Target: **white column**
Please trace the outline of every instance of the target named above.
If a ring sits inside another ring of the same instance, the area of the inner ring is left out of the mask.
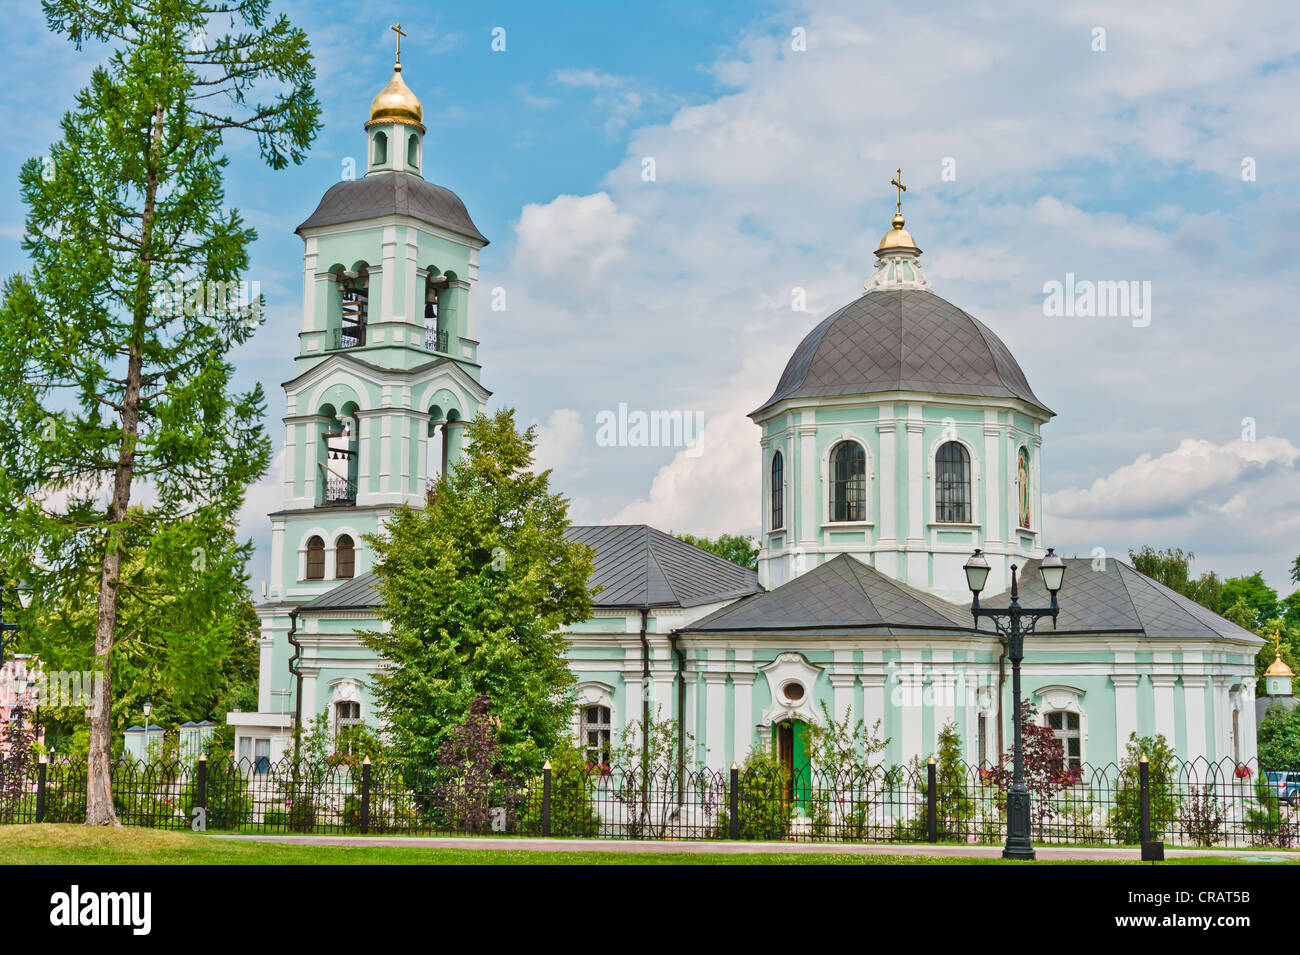
[[[1241,747],[1241,758],[1244,763],[1257,757],[1257,733],[1254,683],[1252,677],[1245,677],[1243,681],[1241,692],[1242,700],[1242,708],[1240,718],[1240,729],[1242,734]]]
[[[1165,737],[1171,747],[1176,746],[1174,712],[1174,689],[1178,675],[1169,673],[1152,674],[1150,678],[1153,685],[1155,731]]]
[[[733,751],[724,765],[729,768],[732,761],[743,762],[754,741],[755,727],[752,711],[752,691],[755,675],[752,671],[748,672],[736,671],[731,674],[734,690],[734,742]]]
[[[937,750],[937,736],[945,723],[955,719],[955,677],[952,670],[952,651],[932,651],[931,674],[931,683],[934,702],[932,722],[934,738],[931,742],[931,750]]]
[[[1141,676],[1137,674],[1112,674],[1111,679],[1115,689],[1115,699],[1117,746],[1116,755],[1117,761],[1123,757],[1131,734],[1137,731],[1137,686]]]
[[[895,449],[895,423],[878,425],[880,456],[878,475],[880,486],[880,513],[875,515],[880,527],[880,538],[877,544],[893,546],[896,542],[897,530],[896,526]]]
[[[860,673],[859,678],[863,687],[863,711],[862,716],[866,730],[871,731],[879,720],[882,739],[885,734],[883,718],[885,710],[884,689],[887,678],[884,672]]]
[[[1183,674],[1185,716],[1187,731],[1187,749],[1186,758],[1190,760],[1200,757],[1210,758],[1207,746],[1205,711],[1205,696],[1208,677],[1197,674],[1193,675]]]
[[[908,537],[910,541],[923,542],[925,535],[924,530],[923,503],[924,489],[927,482],[922,453],[923,424],[918,421],[909,421],[907,425],[908,453]]]
[[[318,258],[318,239],[314,237],[306,238],[304,256],[303,298],[301,331],[306,332],[312,331],[315,318],[316,273]]]
[[[983,526],[984,547],[1001,543],[1001,503],[1002,485],[999,448],[1000,428],[986,424],[984,429],[985,443],[984,462],[981,470],[984,476],[985,488],[985,514]],[[986,415],[995,416],[996,412],[989,410]]]
[[[833,690],[833,710],[835,721],[842,722],[850,715],[856,679],[856,675],[851,672],[832,672],[829,677]]]
[[[900,738],[902,763],[906,764],[915,756],[928,757],[929,753],[922,755],[923,743],[922,735],[923,723],[923,676],[913,668],[914,664],[904,663],[899,669],[899,676],[901,695],[901,705],[898,710],[900,721]]]
[[[822,493],[820,482],[820,467],[816,447],[816,424],[811,423],[798,426],[799,444],[798,478],[800,485],[800,513],[798,533],[799,543],[806,548],[813,547],[818,538],[817,519],[816,515],[818,495]],[[804,570],[811,570],[814,562],[810,556],[805,558]],[[797,568],[792,567],[790,577],[794,577]],[[811,419],[813,411],[802,412]]]
[[[396,230],[394,226],[386,226],[383,231],[382,244],[382,273],[380,283],[381,287],[380,292],[381,296],[380,321],[391,322],[395,317],[395,289],[397,281],[396,256]],[[373,284],[370,292],[373,296]]]
[[[710,768],[717,769],[729,767],[730,763],[725,761],[725,740],[726,722],[725,699],[727,674],[723,672],[706,672],[704,676],[706,687],[706,721],[705,725],[706,763]]]
[[[1233,677],[1216,673],[1212,678],[1215,725],[1215,735],[1214,758],[1219,759],[1232,756],[1232,735],[1230,711],[1229,690]]]
[[[683,730],[691,736],[696,742],[700,739],[697,723],[697,673],[694,662],[688,655],[684,676],[685,716]],[[687,752],[687,764],[689,768],[695,766],[696,752],[693,743]]]

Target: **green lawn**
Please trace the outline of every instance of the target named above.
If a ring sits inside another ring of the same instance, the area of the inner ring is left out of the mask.
[[[837,865],[854,864],[1004,864],[1002,860],[938,857],[909,854],[882,856],[835,854],[686,853],[676,854],[620,852],[548,851],[367,846],[291,845],[224,840],[186,832],[170,832],[130,828],[111,829],[51,824],[0,827],[0,865],[29,864],[340,864],[641,864],[660,865],[685,864]],[[1238,860],[1215,857],[1171,860],[1172,864],[1238,864]]]

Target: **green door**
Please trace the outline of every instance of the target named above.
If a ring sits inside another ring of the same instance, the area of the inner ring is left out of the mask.
[[[786,720],[773,726],[773,745],[779,760],[786,768],[786,798],[794,802],[800,810],[806,809],[811,786],[811,774],[808,727],[804,722],[797,720]]]

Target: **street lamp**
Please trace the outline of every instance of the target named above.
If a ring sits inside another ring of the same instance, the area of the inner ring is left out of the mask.
[[[0,588],[0,666],[5,662],[5,651],[10,641],[8,634],[16,632],[19,628],[18,624],[5,621],[3,613],[3,588]],[[30,602],[31,592],[30,586],[24,581],[17,585],[16,590],[21,608],[26,609]]]
[[[1015,564],[1011,565],[1010,603],[1005,610],[980,608],[979,596],[988,578],[990,565],[980,549],[976,549],[963,567],[973,596],[971,611],[977,627],[980,618],[990,619],[998,632],[1006,639],[1008,655],[1012,663],[1014,712],[1013,781],[1007,796],[1008,832],[1003,858],[1033,861],[1036,855],[1031,842],[1030,797],[1023,775],[1023,745],[1021,727],[1021,687],[1020,666],[1023,659],[1024,637],[1034,633],[1039,619],[1051,617],[1054,626],[1059,612],[1057,594],[1062,585],[1065,569],[1065,562],[1049,547],[1039,567],[1044,584],[1050,595],[1050,608],[1024,608],[1020,606]]]
[[[153,710],[153,705],[150,700],[146,700],[142,707],[145,719],[146,739],[148,728],[149,730],[150,717]]]

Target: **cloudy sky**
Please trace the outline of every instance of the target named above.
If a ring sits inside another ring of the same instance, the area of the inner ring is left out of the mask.
[[[1044,431],[1045,538],[1065,554],[1123,553],[1143,543],[1194,550],[1197,568],[1233,574],[1260,570],[1285,593],[1287,566],[1300,550],[1300,410],[1295,223],[1300,220],[1300,7],[1290,2],[879,4],[824,2],[708,4],[510,3],[431,6],[380,2],[277,3],[311,35],[326,126],[304,166],[274,173],[259,165],[249,142],[233,142],[228,197],[259,230],[253,271],[271,305],[268,324],[236,357],[242,383],[267,382],[275,440],[298,324],[302,243],[291,232],[362,148],[367,104],[391,74],[391,22],[403,21],[405,77],[427,111],[426,176],[458,192],[492,244],[482,253],[481,285],[505,289],[507,310],[479,314],[484,384],[541,430],[540,454],[581,522],[645,522],[680,533],[754,532],[758,525],[758,432],[745,416],[769,395],[790,352],[821,317],[858,295],[894,208],[889,179],[900,165],[909,188],[904,207],[935,291],[985,321],[1010,345],[1040,398],[1059,414]],[[101,53],[48,34],[36,3],[28,0],[8,19],[11,82],[0,94],[7,132],[0,153],[0,266],[7,273],[24,267],[16,170],[57,136],[57,121]],[[625,404],[632,410],[702,412],[706,425],[700,452],[598,445],[597,416]],[[1151,320],[1044,316],[1044,283],[1077,280],[1150,282]],[[263,545],[253,575],[265,576],[266,512],[280,503],[272,477],[251,492],[243,531]],[[505,51],[492,50],[494,28],[505,29]],[[791,308],[797,288],[806,291],[806,310]]]

